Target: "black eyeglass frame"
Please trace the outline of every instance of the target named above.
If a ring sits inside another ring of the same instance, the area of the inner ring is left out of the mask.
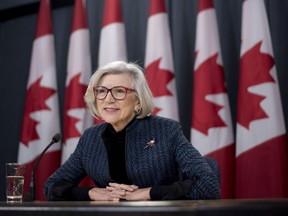
[[[110,91],[112,97],[116,100],[124,100],[129,92],[136,92],[136,90],[134,89],[123,86],[115,86],[111,88],[110,89],[103,86],[96,86],[98,87],[94,87],[93,90],[95,98],[99,100],[102,100],[106,99],[107,96]],[[125,94],[124,98],[120,99],[116,98],[115,97],[113,94],[112,90],[116,88],[123,88],[125,90]],[[107,90],[106,95],[102,98],[97,98],[97,89],[100,88]]]

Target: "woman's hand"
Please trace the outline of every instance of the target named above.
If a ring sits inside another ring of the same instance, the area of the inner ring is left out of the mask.
[[[111,196],[111,191],[110,191],[105,188],[98,188],[96,187],[89,190],[88,194],[91,200],[98,201],[119,201],[120,198],[116,196],[115,195]]]
[[[110,191],[110,195],[111,197],[116,198],[134,201],[146,200],[150,200],[150,192],[151,188],[145,188],[139,189],[138,186],[133,185],[129,185],[113,183],[109,183],[109,186],[106,187],[107,190]]]

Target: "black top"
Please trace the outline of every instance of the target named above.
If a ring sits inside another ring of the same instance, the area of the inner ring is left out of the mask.
[[[113,179],[116,183],[131,184],[131,183],[128,178],[126,170],[125,155],[125,144],[126,128],[121,131],[117,133],[111,125],[109,125],[105,131],[102,137],[107,151],[108,157],[110,174]]]

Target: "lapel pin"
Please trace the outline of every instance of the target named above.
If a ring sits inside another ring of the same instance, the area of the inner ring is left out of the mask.
[[[146,143],[146,145],[144,149],[148,147],[152,147],[151,148],[155,145],[155,138],[153,138],[153,139]]]

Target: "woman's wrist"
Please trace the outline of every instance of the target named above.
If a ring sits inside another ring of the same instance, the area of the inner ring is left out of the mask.
[[[150,191],[151,191],[151,187],[149,188],[147,188],[145,195],[145,200],[151,200]]]

